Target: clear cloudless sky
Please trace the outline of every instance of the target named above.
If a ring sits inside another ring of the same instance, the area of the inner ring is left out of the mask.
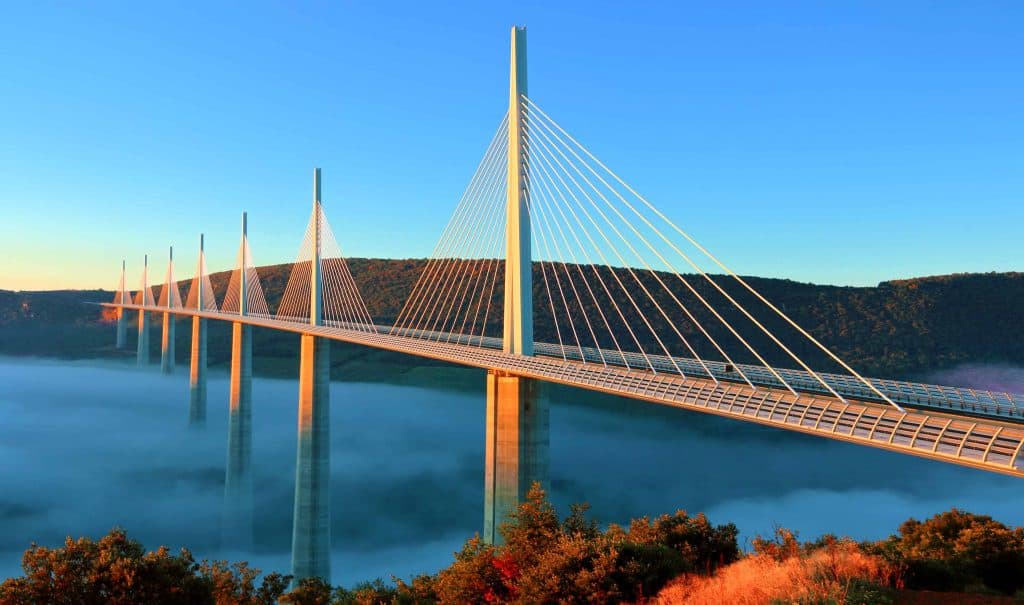
[[[206,232],[211,270],[233,266],[241,211],[248,209],[252,250],[259,265],[293,260],[309,213],[312,167],[322,166],[325,208],[346,256],[427,257],[507,106],[509,27],[528,25],[530,96],[625,179],[740,273],[834,284],[867,285],[886,279],[955,272],[1020,270],[1024,254],[1024,2],[945,2],[907,0],[867,2],[113,2],[8,2],[0,19],[0,289],[113,288],[124,256],[133,286],[145,253],[159,282],[169,244],[175,245],[179,278],[192,275],[199,231]]]

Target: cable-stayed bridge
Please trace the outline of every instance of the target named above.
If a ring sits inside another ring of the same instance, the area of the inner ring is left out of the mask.
[[[244,213],[238,254],[225,296],[218,303],[209,276],[201,236],[198,266],[183,302],[171,259],[158,297],[153,294],[145,262],[140,286],[133,292],[125,280],[124,263],[116,299],[119,348],[127,345],[127,312],[137,312],[139,365],[149,364],[149,315],[162,316],[162,370],[173,372],[175,318],[191,316],[190,417],[197,424],[206,417],[206,323],[214,319],[233,323],[226,498],[229,511],[225,537],[239,543],[251,532],[252,327],[300,334],[299,419],[292,571],[298,577],[329,576],[329,342],[339,340],[488,370],[484,539],[498,540],[497,525],[522,499],[532,480],[547,481],[548,409],[537,385],[550,382],[660,403],[1016,476],[1024,476],[1024,396],[864,377],[612,171],[537,104],[527,92],[525,29],[513,28],[509,104],[467,188],[398,315],[385,321],[371,316],[327,220],[320,194],[320,170],[315,170],[312,213],[283,294],[271,310],[250,250]]]

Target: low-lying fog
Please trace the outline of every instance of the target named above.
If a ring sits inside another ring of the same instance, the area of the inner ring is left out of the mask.
[[[227,375],[210,372],[208,425],[197,431],[186,426],[188,401],[186,367],[170,378],[153,369],[139,371],[129,362],[64,362],[0,358],[0,578],[19,574],[21,552],[32,542],[56,546],[68,535],[97,537],[120,525],[148,548],[188,546],[198,558],[245,559],[266,571],[289,572],[296,429],[296,381],[256,378],[254,385],[255,552],[222,551],[219,544],[226,439]],[[924,517],[956,506],[1017,525],[1024,524],[1021,480],[864,447],[580,391],[550,387],[552,497],[564,515],[570,502],[587,501],[600,522],[617,522],[676,510],[705,511],[714,523],[736,522],[743,542],[778,525],[796,529],[805,540],[829,532],[864,539],[885,537],[909,516]],[[435,571],[481,526],[484,441],[484,376],[478,394],[448,388],[453,369],[421,369],[419,386],[332,382],[332,581],[337,584]],[[1024,373],[1014,368],[961,368],[944,381],[1022,391]]]

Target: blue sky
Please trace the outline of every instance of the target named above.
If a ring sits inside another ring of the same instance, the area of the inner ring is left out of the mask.
[[[176,245],[179,276],[191,275],[198,232],[206,232],[211,270],[233,265],[240,211],[249,210],[252,253],[260,265],[292,260],[308,216],[312,166],[324,169],[324,204],[344,252],[351,256],[417,257],[428,256],[507,105],[508,35],[513,23],[529,27],[530,96],[625,179],[740,273],[836,284],[869,285],[885,279],[956,272],[1021,269],[1024,214],[1024,4],[1017,2],[901,2],[661,3],[599,2],[331,3],[10,3],[0,21],[0,288],[115,287],[120,258],[127,256],[132,284],[146,252],[162,275],[167,244]]]

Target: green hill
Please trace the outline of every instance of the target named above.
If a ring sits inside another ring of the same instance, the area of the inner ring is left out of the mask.
[[[1024,273],[988,273],[947,275],[886,282],[874,287],[839,287],[801,283],[782,279],[748,278],[749,283],[858,370],[874,376],[903,378],[964,363],[999,362],[1024,365],[1024,326],[1020,301],[1024,299]],[[13,292],[0,290],[0,353],[84,356],[97,349],[108,349],[114,337],[99,308],[82,303],[112,300],[113,293],[100,291]],[[374,320],[388,324],[396,317],[426,261],[416,259],[349,259],[348,263]],[[714,276],[718,282],[813,366],[825,370],[833,369],[823,356],[729,278]],[[262,267],[258,269],[270,308],[275,309],[287,283],[291,264]],[[536,337],[540,340],[555,341],[554,326],[539,301],[546,301],[539,264],[535,264]],[[763,335],[748,327],[741,333],[773,363],[791,367],[795,365]],[[289,355],[293,347],[288,335],[260,336],[259,353],[264,356]],[[692,304],[694,315],[719,341],[728,342],[731,337],[709,313]],[[715,356],[690,323],[680,320],[675,326],[692,340],[701,355]],[[227,330],[211,330],[211,361],[227,355]],[[222,300],[231,274],[222,272],[210,275],[218,300]],[[650,303],[641,307],[660,334],[669,329]],[[738,312],[716,303],[726,319],[737,326],[745,322]],[[706,297],[717,296],[709,284],[695,277],[690,282]],[[648,352],[657,349],[652,337],[638,333],[638,338]],[[179,355],[187,349],[187,330],[179,329]],[[633,283],[623,269],[615,269],[624,283]],[[180,282],[183,300],[187,295],[189,281]],[[595,317],[594,305],[584,305],[586,313]],[[672,286],[681,299],[689,294]],[[750,357],[739,355],[737,361],[751,361]],[[667,295],[659,303],[670,307]],[[496,317],[491,328],[494,334],[498,328]],[[684,353],[679,347],[673,347],[673,353]]]

